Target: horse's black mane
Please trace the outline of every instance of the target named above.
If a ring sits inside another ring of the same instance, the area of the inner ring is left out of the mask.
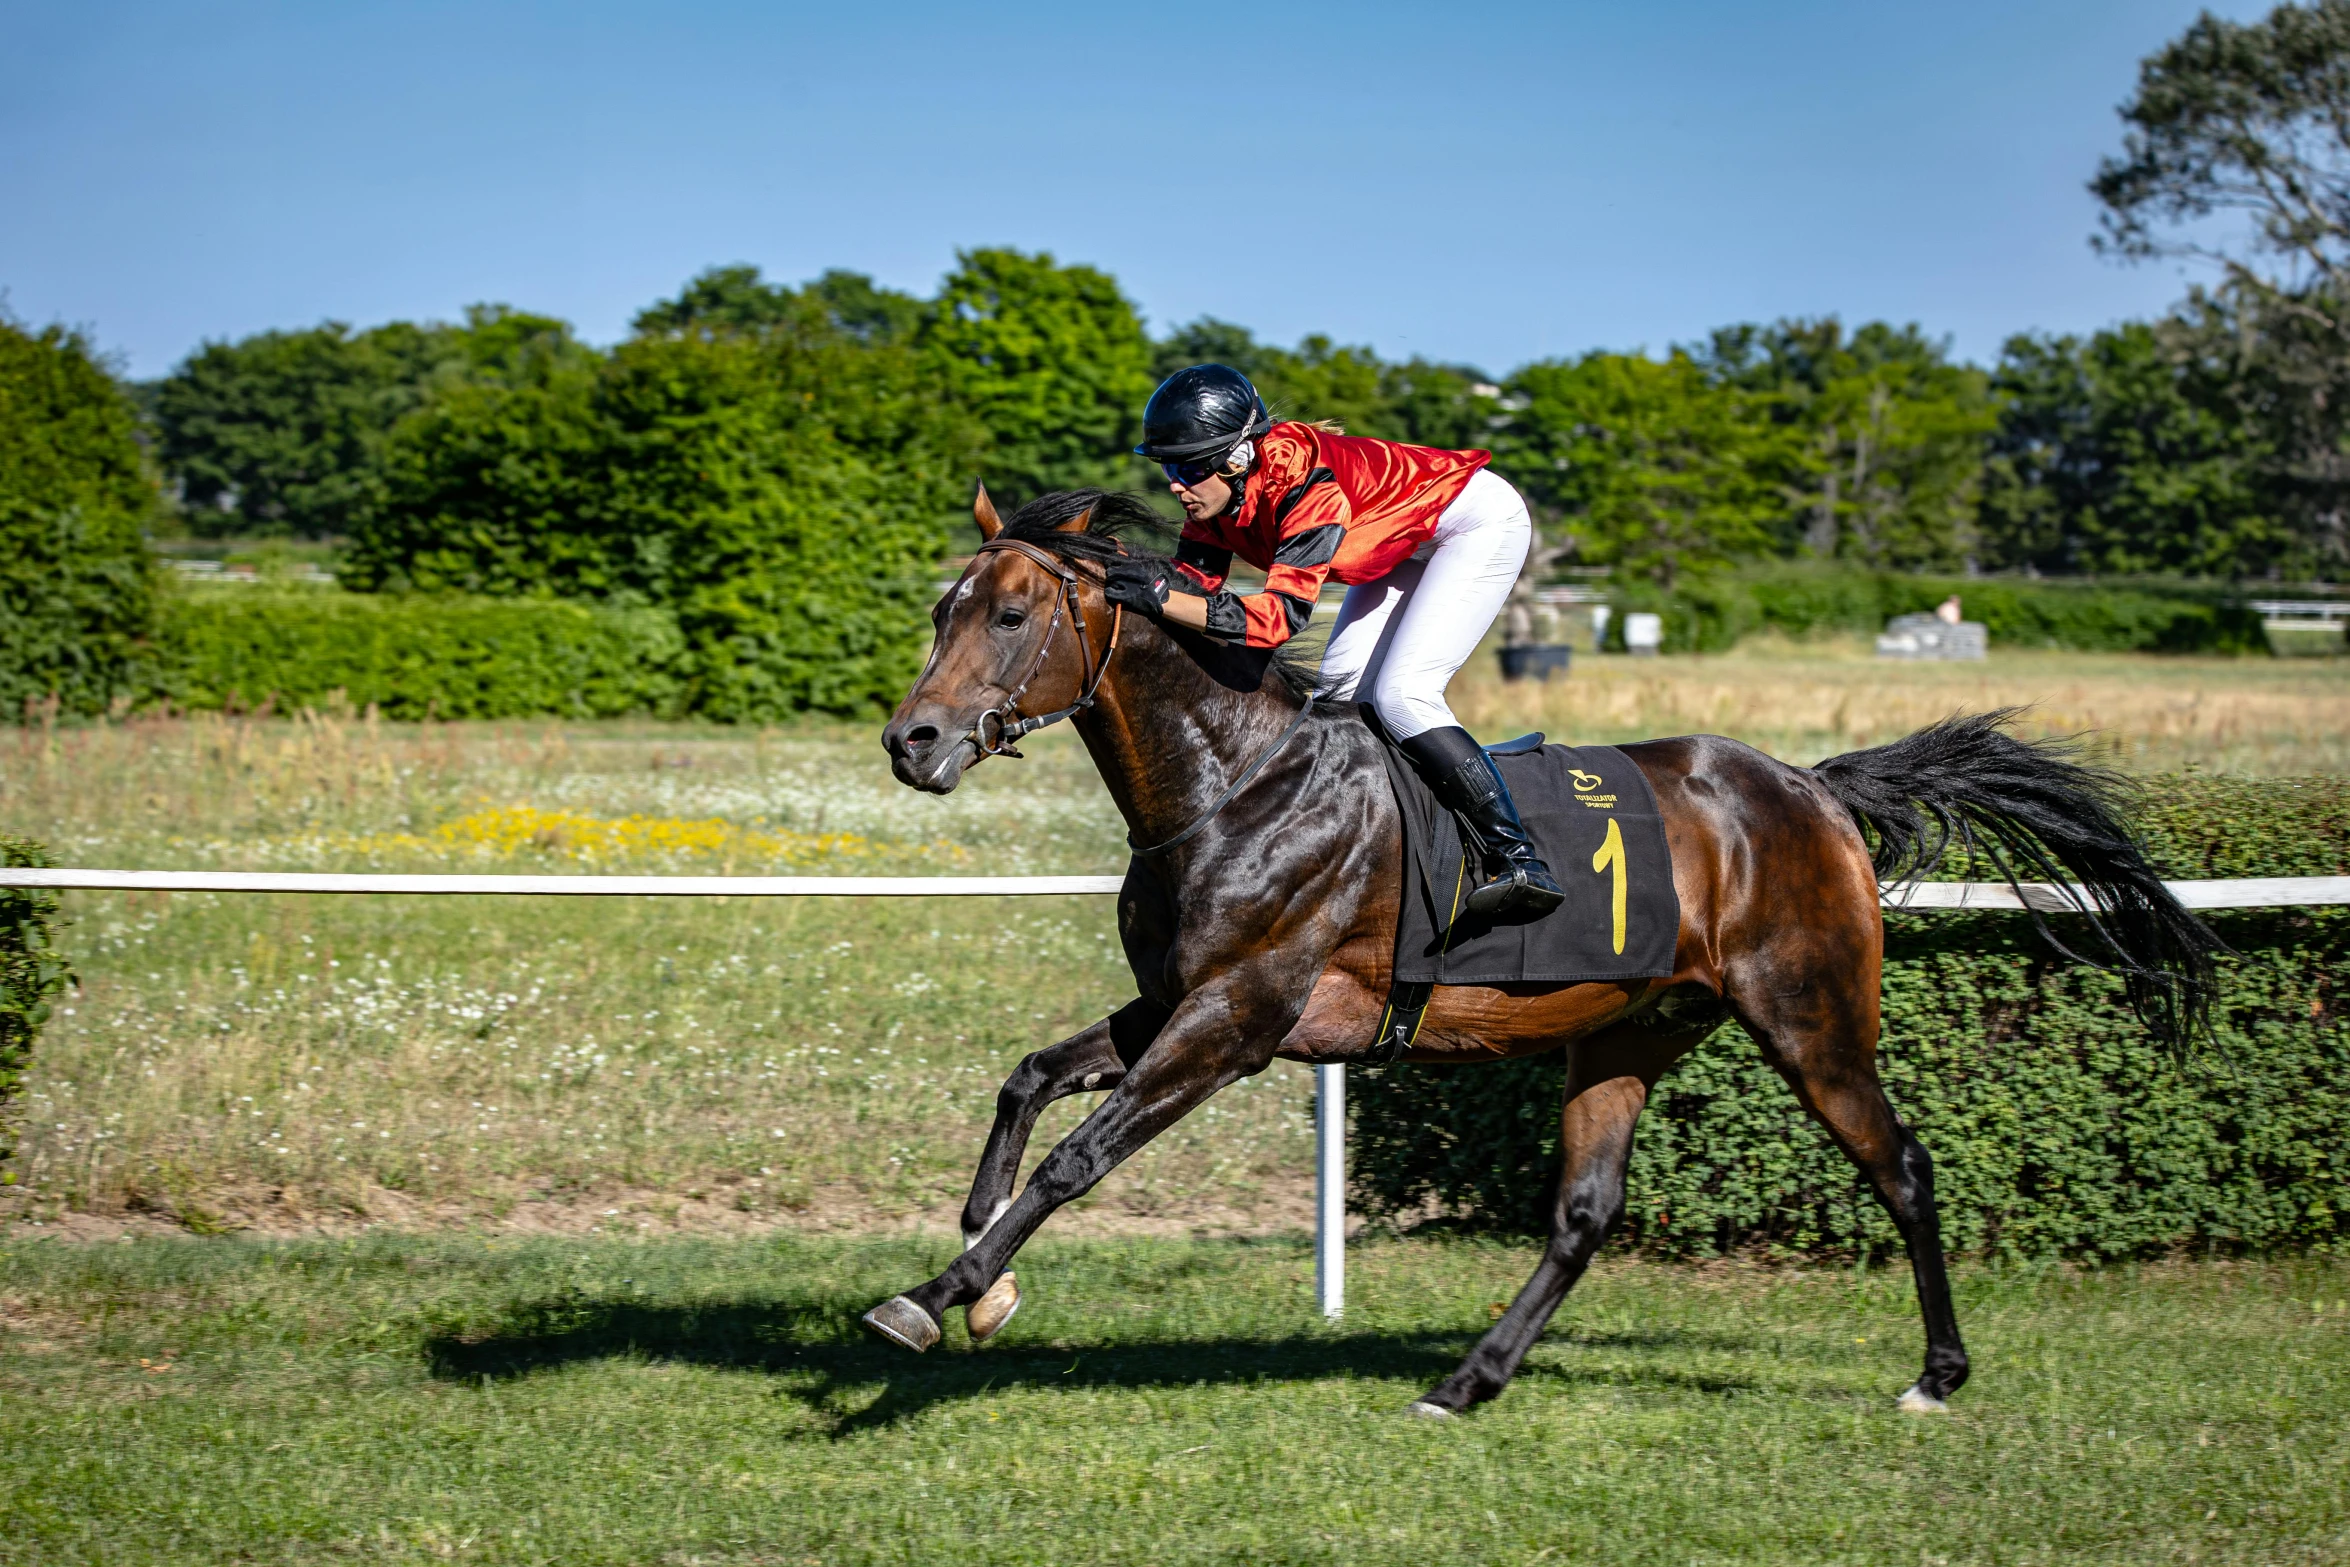
[[[1046,493],[1020,506],[1005,523],[1000,537],[1017,539],[1064,558],[1098,561],[1119,557],[1166,561],[1176,530],[1140,496],[1091,488]],[[1292,643],[1271,655],[1270,672],[1292,699],[1302,702],[1315,687],[1318,671],[1297,654]],[[1066,530],[1065,523],[1086,514],[1084,530]],[[1135,548],[1136,543],[1146,540],[1159,548]]]
[[[1018,508],[1004,526],[1003,536],[1028,542],[1062,557],[1100,561],[1123,554],[1163,559],[1174,532],[1170,524],[1138,496],[1093,488],[1045,493]],[[1084,531],[1064,531],[1067,522],[1090,511]],[[1135,549],[1133,545],[1138,539],[1161,548]]]

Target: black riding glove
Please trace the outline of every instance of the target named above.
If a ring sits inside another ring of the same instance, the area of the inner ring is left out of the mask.
[[[1108,562],[1105,569],[1105,595],[1111,603],[1155,617],[1161,614],[1169,598],[1172,566],[1164,561],[1119,557]]]

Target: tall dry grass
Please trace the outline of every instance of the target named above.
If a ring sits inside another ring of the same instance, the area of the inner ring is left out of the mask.
[[[2134,771],[2212,770],[2274,775],[2338,772],[2350,766],[2350,661],[2188,658],[1999,651],[1983,663],[1911,664],[1880,661],[1858,645],[1765,643],[1726,656],[1638,659],[1622,656],[1581,659],[1565,681],[1504,685],[1482,653],[1454,686],[1453,699],[1463,721],[1490,739],[1523,728],[1543,728],[1562,740],[1613,743],[1696,731],[1727,734],[1805,766],[1838,752],[1882,744],[1954,712],[2027,706],[2026,732],[2088,735],[2105,759]]]

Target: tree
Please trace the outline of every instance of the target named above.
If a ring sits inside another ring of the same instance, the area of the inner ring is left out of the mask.
[[[1781,546],[1823,558],[1852,557],[1873,567],[1946,568],[1970,560],[1984,440],[1997,423],[1984,373],[1948,361],[1947,346],[1927,339],[1915,325],[1899,328],[1873,321],[1848,334],[1836,317],[1726,328],[1715,333],[1701,360],[1710,377],[1752,394],[1773,423],[1792,438],[1781,448],[1773,480],[1787,504],[1781,514]]]
[[[674,299],[660,301],[638,313],[632,324],[634,333],[643,337],[692,335],[719,336],[756,333],[781,323],[797,320],[802,312],[795,290],[763,281],[760,269],[747,264],[708,268],[687,282]]]
[[[804,333],[818,322],[859,342],[879,345],[909,342],[921,323],[924,305],[913,296],[879,287],[866,275],[834,268],[798,290],[764,282],[758,267],[739,265],[707,269],[689,282],[675,299],[662,301],[639,313],[632,326],[639,336],[756,334],[781,329]]]
[[[255,536],[331,537],[348,532],[376,492],[382,448],[391,427],[446,385],[467,381],[509,383],[532,376],[541,362],[578,362],[586,352],[563,322],[497,305],[476,305],[462,327],[398,322],[357,334],[340,322],[204,345],[155,387],[152,403],[160,464],[178,484],[184,505],[197,509],[196,526]]]
[[[2299,569],[2338,570],[2350,562],[2350,0],[2317,0],[2310,5],[2281,5],[2257,22],[2237,23],[2205,13],[2175,40],[2142,63],[2137,93],[2120,111],[2126,128],[2122,156],[2106,159],[2089,187],[2103,205],[2099,247],[2124,259],[2191,256],[2218,268],[2219,286],[2193,294],[2178,319],[2205,329],[2200,352],[2228,360],[2247,414],[2262,427],[2273,494],[2299,532]]]
[[[1472,367],[1433,363],[1417,357],[1402,364],[1385,366],[1381,380],[1385,424],[1395,432],[1395,438],[1416,444],[1448,449],[1489,448],[1498,430],[1507,426],[1511,412],[1501,402],[1501,388]]]
[[[83,336],[54,326],[35,332],[0,316],[0,711],[15,715],[28,700],[56,699],[67,712],[97,712],[143,688],[154,613],[154,568],[142,533],[157,509],[157,491],[144,466],[131,401]]]
[[[911,348],[867,346],[815,321],[803,330],[645,336],[585,362],[546,360],[526,379],[454,385],[395,429],[385,457],[383,498],[356,533],[343,574],[351,586],[567,597],[664,608],[675,614],[691,648],[693,710],[720,719],[768,719],[809,707],[852,713],[894,700],[920,664],[931,573],[947,539],[941,519],[960,502],[976,450],[967,423],[934,395]]]
[[[1303,339],[1294,351],[1268,350],[1259,386],[1276,418],[1335,422],[1351,433],[1393,439],[1400,435],[1392,426],[1383,382],[1385,367],[1368,347],[1338,346],[1326,335],[1312,334]]]
[[[1531,364],[1511,377],[1506,388],[1521,405],[1496,442],[1496,462],[1538,505],[1561,515],[1581,556],[1672,592],[1685,576],[1769,552],[1777,500],[1767,479],[1779,438],[1741,390],[1720,383],[1689,355],[1677,350],[1662,362],[1639,355],[1593,353],[1576,361]]]
[[[1987,468],[1982,520],[1984,551],[1989,564],[2042,570],[2235,576],[2257,574],[2294,547],[2290,531],[2271,506],[2261,478],[2265,457],[2260,433],[2246,418],[2226,364],[2214,364],[2195,350],[2206,335],[2174,321],[2128,324],[2087,338],[2018,336],[2008,341],[1993,383],[2003,405]]]
[[[2175,41],[2142,62],[2137,94],[2118,111],[2126,126],[2123,156],[2103,160],[2090,188],[2103,205],[2099,247],[2132,259],[2191,255],[2218,264],[2231,280],[2267,291],[2341,278],[2350,266],[2350,0],[2316,0],[2310,5],[2279,5],[2262,21],[2240,24],[2205,12]],[[2231,212],[2250,219],[2248,234],[2209,227],[2206,220]],[[2281,273],[2258,265],[2263,258],[2283,264]]]
[[[462,363],[448,332],[401,323],[356,335],[340,322],[306,330],[263,332],[234,343],[206,343],[154,388],[153,409],[161,465],[177,480],[183,503],[205,515],[191,525],[249,536],[323,537],[345,532],[365,496],[382,436],[399,417],[417,404],[436,373]]]
[[[1087,266],[1059,266],[1049,253],[1030,256],[1006,248],[962,252],[957,270],[946,278],[918,334],[928,373],[985,427],[990,441],[981,474],[999,500],[1016,503],[1048,491],[1092,485],[1115,488],[1136,483],[1137,471],[1126,455],[1139,436],[1141,410],[1153,387],[1151,346],[1137,312],[1109,275]]]
[[[1337,346],[1327,335],[1309,335],[1293,351],[1258,343],[1246,328],[1205,316],[1171,333],[1155,347],[1154,377],[1161,379],[1188,365],[1206,362],[1224,363],[1251,377],[1277,418],[1338,421],[1349,433],[1452,449],[1480,446],[1490,437],[1497,416],[1497,390],[1477,370],[1414,359],[1401,365],[1384,362],[1367,346]]]
[[[1191,365],[1217,362],[1239,371],[1261,387],[1280,372],[1276,363],[1283,351],[1257,341],[1248,328],[1213,317],[1203,317],[1174,329],[1153,347],[1152,377],[1154,384]]]

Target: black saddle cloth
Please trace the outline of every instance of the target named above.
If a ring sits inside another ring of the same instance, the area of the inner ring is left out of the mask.
[[[1615,747],[1551,745],[1494,757],[1529,832],[1567,898],[1546,916],[1496,919],[1457,912],[1482,878],[1481,865],[1466,849],[1458,820],[1437,802],[1406,758],[1391,744],[1382,747],[1405,827],[1405,867],[1394,976],[1395,985],[1531,982],[1566,983],[1670,975],[1680,922],[1669,851],[1653,791],[1637,767]]]

